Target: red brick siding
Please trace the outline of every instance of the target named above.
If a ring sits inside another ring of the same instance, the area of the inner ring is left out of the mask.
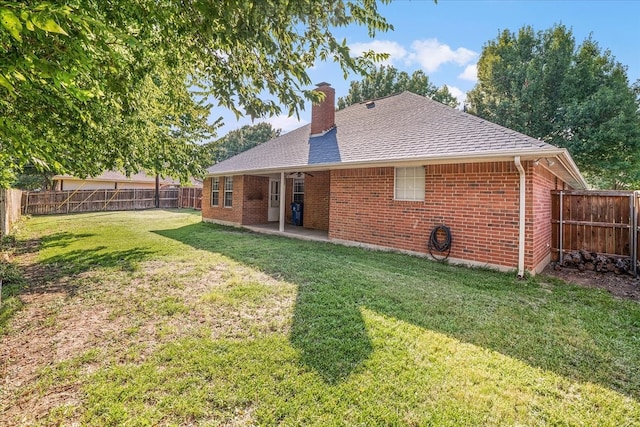
[[[567,185],[557,178],[548,170],[541,166],[534,166],[531,164],[527,171],[528,175],[532,177],[532,191],[533,201],[529,205],[532,211],[533,223],[531,230],[528,227],[528,233],[532,233],[533,238],[531,244],[531,258],[526,258],[532,262],[527,262],[526,268],[530,270],[536,268],[550,253],[550,248],[552,236],[552,228],[551,221],[552,217],[551,196],[551,190],[559,188],[563,188]]]
[[[234,176],[232,207],[224,207],[224,183],[225,177],[220,177],[220,185],[219,206],[215,207],[211,207],[211,188],[212,178],[205,179],[203,186],[202,213],[203,218],[210,219],[215,219],[237,224],[242,224],[243,181],[242,176]]]
[[[330,172],[326,171],[322,172],[315,172],[315,171],[305,177],[305,186],[303,220],[303,226],[306,228],[325,230],[329,230],[329,210],[330,188]]]
[[[442,222],[451,227],[453,238],[451,257],[473,261],[515,267],[518,259],[519,193],[519,175],[514,164],[509,162],[475,164],[435,165],[425,166],[425,202],[394,201],[394,168],[375,168],[332,171],[331,180],[330,237],[425,253],[427,249],[426,245],[431,229]]]
[[[306,176],[303,221],[304,227],[328,230],[330,238],[354,241],[404,250],[426,253],[429,234],[433,226],[444,223],[451,228],[453,239],[451,257],[481,263],[493,264],[516,268],[518,263],[519,207],[519,174],[513,162],[494,162],[442,165],[429,165],[425,167],[425,202],[394,201],[394,167],[382,167],[314,172]],[[526,172],[526,223],[525,268],[532,271],[548,256],[551,237],[551,190],[567,186],[546,169],[530,162],[522,162]],[[210,207],[211,179],[204,180],[202,217],[247,225],[267,222],[269,178],[255,176],[234,176],[233,208]],[[291,223],[292,179],[287,179],[284,195],[286,223]],[[220,204],[224,198],[224,178],[220,177]]]
[[[242,223],[244,225],[263,224],[268,222],[269,182],[268,177],[246,175],[242,176],[244,193],[243,196]]]
[[[328,85],[323,85],[315,89],[316,91],[324,93],[325,98],[321,103],[312,105],[312,109],[311,134],[314,135],[319,134],[333,127],[335,123],[335,89]]]

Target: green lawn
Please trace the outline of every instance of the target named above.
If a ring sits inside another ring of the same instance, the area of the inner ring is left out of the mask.
[[[18,237],[19,244],[40,241],[38,252],[18,255],[30,283],[22,289],[23,308],[1,317],[2,345],[20,345],[29,353],[40,340],[52,351],[29,363],[16,357],[0,360],[0,384],[11,384],[0,392],[0,409],[13,424],[164,425],[466,425],[580,425],[609,426],[640,425],[640,304],[611,298],[606,292],[567,285],[544,277],[520,281],[511,274],[449,266],[421,258],[262,235],[200,222],[197,211],[156,211],[101,213],[29,218]],[[16,374],[31,368],[34,375],[18,384]]]

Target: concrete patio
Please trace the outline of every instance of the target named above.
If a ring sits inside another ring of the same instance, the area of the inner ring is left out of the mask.
[[[304,240],[325,242],[329,242],[328,232],[323,230],[308,229],[301,226],[296,226],[285,224],[284,230],[283,232],[279,231],[279,224],[276,222],[271,223],[247,226],[242,226],[247,229],[259,233],[277,235]]]

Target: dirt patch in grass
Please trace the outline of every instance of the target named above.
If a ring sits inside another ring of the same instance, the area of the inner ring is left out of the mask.
[[[640,279],[634,277],[629,275],[618,275],[611,273],[601,273],[593,271],[580,271],[576,269],[566,268],[555,269],[550,265],[545,268],[542,274],[561,279],[569,283],[590,288],[596,288],[605,290],[615,297],[632,300],[640,302]]]
[[[222,262],[182,262],[144,261],[137,271],[88,271],[72,277],[61,276],[55,267],[38,264],[30,251],[16,257],[26,272],[28,285],[19,296],[26,306],[11,321],[8,332],[0,338],[0,411],[3,425],[55,424],[58,412],[68,421],[82,415],[74,413],[82,406],[82,386],[88,374],[109,364],[126,363],[142,363],[162,344],[185,337],[202,337],[240,339],[276,331],[287,334],[295,293],[293,287],[249,268]],[[286,289],[285,293],[264,291],[259,287]],[[261,285],[246,286],[247,282]]]
[[[82,398],[76,373],[59,372],[57,366],[79,358],[89,351],[99,349],[102,337],[110,331],[117,331],[123,324],[116,319],[109,319],[110,309],[102,304],[89,304],[82,298],[71,297],[65,286],[75,286],[64,279],[47,283],[32,282],[21,296],[25,308],[17,314],[11,324],[9,332],[0,338],[0,378],[3,390],[0,396],[0,410],[3,420],[8,425],[27,425],[43,422],[48,425],[47,418],[61,408],[73,408],[78,406]],[[78,366],[80,371],[86,367]]]

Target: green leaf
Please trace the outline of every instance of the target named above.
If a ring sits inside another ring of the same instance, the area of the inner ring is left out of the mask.
[[[22,25],[19,19],[11,10],[2,8],[4,9],[0,9],[0,22],[5,29],[10,33],[13,38],[22,43],[21,33],[22,29]]]
[[[45,31],[53,33],[63,34],[68,36],[68,33],[57,24],[53,19],[49,18],[42,19],[34,16],[33,20],[33,24],[37,27]]]
[[[22,81],[22,82],[26,81],[26,78],[21,72],[17,71],[13,71],[13,76],[18,80]]]
[[[13,85],[1,74],[0,75],[0,86],[4,87],[13,95],[15,94]]]

